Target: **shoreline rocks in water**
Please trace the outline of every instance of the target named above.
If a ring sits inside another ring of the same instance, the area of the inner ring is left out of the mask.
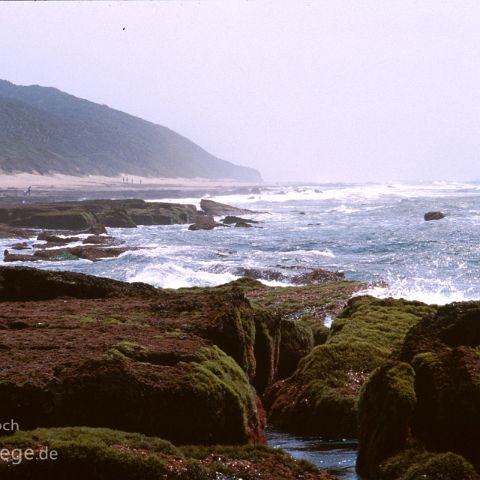
[[[206,199],[202,199],[200,203],[200,207],[202,211],[209,215],[215,216],[232,215],[236,215],[257,213],[251,210],[239,208],[235,207],[222,203],[211,200]]]
[[[195,206],[169,203],[153,202],[149,203],[139,199],[130,199],[126,200],[89,200],[73,202],[60,202],[10,205],[6,206],[0,206],[0,222],[11,227],[38,228],[47,229],[81,231],[96,228],[98,233],[102,233],[99,225],[114,228],[134,228],[139,225],[158,225],[185,224],[191,222],[195,217],[197,213]]]
[[[439,211],[431,211],[424,214],[424,220],[426,221],[439,220],[445,218],[445,214]]]
[[[10,253],[8,249],[4,251],[4,262],[24,262],[47,261],[60,261],[84,259],[92,261],[97,261],[108,258],[115,258],[122,254],[135,249],[137,247],[107,247],[91,245],[84,245],[72,247],[43,249],[37,250],[31,254],[22,254]]]
[[[227,225],[241,223],[256,224],[260,222],[251,219],[247,219],[240,217],[232,215],[227,215],[221,222]]]

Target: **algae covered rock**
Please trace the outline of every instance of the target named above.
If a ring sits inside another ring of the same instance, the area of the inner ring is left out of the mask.
[[[381,464],[374,478],[377,480],[420,480],[424,479],[439,480],[479,480],[480,476],[475,471],[472,465],[462,457],[451,452],[443,453],[436,453],[428,452],[416,449],[407,449],[389,459]]]
[[[363,391],[360,403],[360,435],[358,465],[359,472],[370,475],[381,474],[381,478],[443,478],[448,479],[477,478],[473,472],[473,468],[480,472],[479,446],[480,442],[480,302],[465,302],[446,305],[426,316],[409,330],[403,344],[400,357],[403,362],[393,368],[404,370],[403,380],[396,374],[397,382],[389,380],[390,367],[384,366],[372,376]],[[391,472],[396,469],[395,477]]]
[[[282,319],[281,324],[281,335],[280,354],[277,377],[281,379],[289,377],[294,372],[302,358],[310,353],[314,346],[315,342],[313,330],[307,323],[300,320],[296,320]]]
[[[280,331],[278,317],[259,307],[252,306],[239,289],[231,286],[209,289],[159,290],[147,285],[126,283],[79,274],[4,267],[1,271],[2,315],[0,319],[0,361],[9,367],[0,369],[0,410],[26,428],[85,425],[95,427],[105,427],[156,435],[180,443],[218,443],[235,444],[264,442],[264,412],[252,384],[260,391],[272,383],[277,368]]]
[[[410,327],[436,308],[419,302],[409,302],[404,300],[380,299],[366,296],[351,299],[347,306],[332,324],[330,335],[325,344],[315,347],[311,353],[302,359],[293,375],[284,381],[276,383],[268,393],[266,403],[269,413],[269,421],[281,427],[293,431],[304,433],[319,434],[330,437],[357,436],[357,401],[361,387],[370,373],[401,347],[405,335]]]
[[[417,401],[414,387],[415,375],[413,368],[407,363],[395,362],[397,363],[387,363],[373,372],[363,389],[359,401],[359,450],[357,460],[357,470],[361,475],[369,476],[375,473],[379,464],[405,448],[407,441],[411,419]]]
[[[418,401],[412,428],[414,436],[423,442],[427,449],[438,451],[452,451],[462,455],[480,470],[480,374],[480,302],[452,303],[440,308],[437,314],[426,318],[412,329],[406,337],[402,353],[402,359],[411,363],[416,373],[416,389]]]
[[[10,461],[0,461],[0,477],[6,480],[17,480],[30,478],[55,480],[78,479],[103,480],[107,479],[126,480],[212,480],[222,478],[274,478],[278,480],[291,480],[301,478],[305,480],[334,480],[331,476],[319,470],[307,462],[295,460],[284,452],[261,446],[191,446],[177,447],[160,438],[102,428],[71,427],[67,428],[43,428],[32,431],[18,432],[9,437],[0,437],[0,447],[10,454]],[[29,451],[33,452],[34,459],[28,459]],[[44,458],[46,453],[54,458]]]

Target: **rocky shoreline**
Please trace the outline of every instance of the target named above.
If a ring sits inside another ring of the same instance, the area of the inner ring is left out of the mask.
[[[346,280],[340,272],[312,271],[298,273],[295,287],[268,287],[255,279],[278,276],[278,271],[244,271],[244,278],[215,288],[160,289],[143,283],[129,283],[82,274],[2,266],[0,270],[0,419],[14,418],[22,430],[0,438],[0,446],[7,450],[52,448],[59,452],[59,461],[15,462],[13,458],[0,461],[2,479],[30,478],[211,479],[263,478],[272,479],[334,479],[329,473],[265,446],[265,423],[285,431],[333,439],[359,438],[358,471],[366,479],[407,480],[422,478],[464,480],[479,478],[480,386],[480,302],[455,303],[443,307],[410,301],[357,296],[367,285]],[[214,202],[204,202],[201,213],[194,206],[122,200],[8,206],[0,208],[0,235],[17,240],[17,249],[29,248],[21,242],[36,235],[38,243],[33,254],[5,252],[6,261],[87,258],[94,261],[130,248],[108,234],[105,227],[134,228],[138,225],[197,223],[198,219],[226,215],[222,225],[256,221],[239,216],[254,213]],[[96,464],[95,476],[91,476],[91,464]]]

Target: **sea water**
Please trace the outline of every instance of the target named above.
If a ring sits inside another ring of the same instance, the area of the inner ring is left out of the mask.
[[[261,212],[243,216],[260,221],[254,228],[219,228],[208,231],[189,231],[187,225],[153,226],[130,229],[109,229],[110,234],[140,249],[125,253],[117,258],[94,262],[87,261],[41,262],[29,265],[45,268],[77,271],[129,281],[142,281],[161,287],[212,286],[228,282],[240,277],[244,269],[271,270],[283,272],[282,282],[265,282],[272,284],[287,284],[298,268],[318,268],[343,271],[347,279],[360,280],[370,284],[367,291],[377,296],[391,296],[442,304],[449,302],[480,298],[480,184],[435,183],[416,185],[330,185],[271,187],[260,194],[213,197],[218,201]],[[423,213],[438,209],[447,215],[443,220],[425,222]],[[171,200],[175,202],[199,204],[200,198]],[[0,247],[7,248],[11,241],[1,240]]]
[[[347,279],[364,281],[367,285],[365,292],[381,297],[390,296],[440,304],[480,298],[480,183],[455,183],[438,182],[429,184],[353,185],[270,186],[257,194],[210,197],[214,200],[253,210],[258,213],[241,215],[259,221],[253,228],[218,228],[208,231],[189,231],[187,225],[153,226],[130,229],[110,229],[108,233],[139,249],[100,262],[80,261],[25,263],[42,268],[77,271],[131,282],[139,281],[162,287],[214,286],[240,278],[245,268],[283,273],[282,281],[264,283],[287,286],[298,269],[319,268],[344,272]],[[337,464],[336,470],[346,479],[356,478],[354,472],[355,445],[351,442],[331,444],[320,439],[295,437],[272,431],[268,435],[271,445],[284,447],[295,455],[308,459],[320,466]],[[437,221],[424,221],[426,211],[442,211],[447,217]],[[170,201],[199,205],[200,198],[184,198]],[[12,241],[2,240],[0,246],[7,247]]]

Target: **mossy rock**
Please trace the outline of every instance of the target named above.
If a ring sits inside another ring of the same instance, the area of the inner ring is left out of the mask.
[[[378,299],[368,296],[352,298],[346,307],[333,322],[330,334],[325,344],[315,347],[311,353],[301,360],[294,374],[283,382],[276,383],[268,393],[266,403],[269,414],[269,421],[294,432],[316,434],[337,438],[357,435],[357,402],[361,388],[371,372],[391,356],[398,354],[407,331],[425,315],[437,308],[418,302],[389,299]]]
[[[414,387],[415,375],[413,368],[408,363],[396,362],[383,365],[374,371],[362,389],[358,405],[359,409],[359,422],[360,444],[357,460],[357,469],[360,474],[368,477],[375,473],[378,465],[383,461],[405,448],[408,438],[409,426],[417,400]]]
[[[86,479],[95,480],[115,479],[120,480],[212,480],[220,478],[240,478],[251,479],[260,477],[287,480],[302,478],[306,480],[328,480],[333,478],[306,462],[295,460],[284,452],[263,447],[194,446],[176,447],[169,442],[159,438],[107,429],[80,427],[40,429],[32,431],[18,432],[8,437],[0,437],[0,447],[14,453],[20,448],[24,453],[27,449],[33,449],[37,458],[41,451],[56,452],[56,459],[30,460],[0,462],[0,477],[6,480],[44,480]]]
[[[475,471],[472,465],[462,457],[451,452],[441,453],[424,452],[417,449],[406,449],[381,464],[378,471],[373,478],[376,480],[421,480],[425,479],[436,480],[478,480],[480,477]]]
[[[281,330],[280,356],[279,361],[277,378],[281,379],[286,378],[293,374],[299,362],[302,358],[310,353],[314,346],[314,334],[312,328],[306,323],[300,320],[294,320],[282,319],[280,326]]]
[[[260,392],[273,382],[277,366],[280,338],[279,318],[263,307],[251,304],[238,288],[206,289],[189,289],[178,291],[158,290],[150,286],[130,284],[78,274],[3,267],[0,271],[0,297],[4,314],[0,320],[2,335],[1,361],[10,366],[0,372],[0,411],[15,419],[25,428],[81,425],[112,428],[161,436],[177,443],[264,443],[264,412],[252,385]]]
[[[417,478],[471,478],[471,466],[480,472],[480,372],[480,302],[461,302],[442,306],[419,321],[409,330],[402,345],[400,357],[414,375],[400,384],[408,394],[390,395],[393,390],[384,373],[388,366],[382,367],[365,386],[360,402],[360,434],[358,468],[362,474],[374,474],[382,461],[388,468],[383,478],[399,478],[403,480]],[[389,473],[395,465],[399,465],[405,461],[400,473],[395,477]],[[424,458],[412,459],[410,468],[408,455],[413,456],[423,454]],[[398,453],[408,446],[416,445],[405,453]],[[429,452],[438,452],[434,458]],[[402,396],[409,399],[399,402]]]

